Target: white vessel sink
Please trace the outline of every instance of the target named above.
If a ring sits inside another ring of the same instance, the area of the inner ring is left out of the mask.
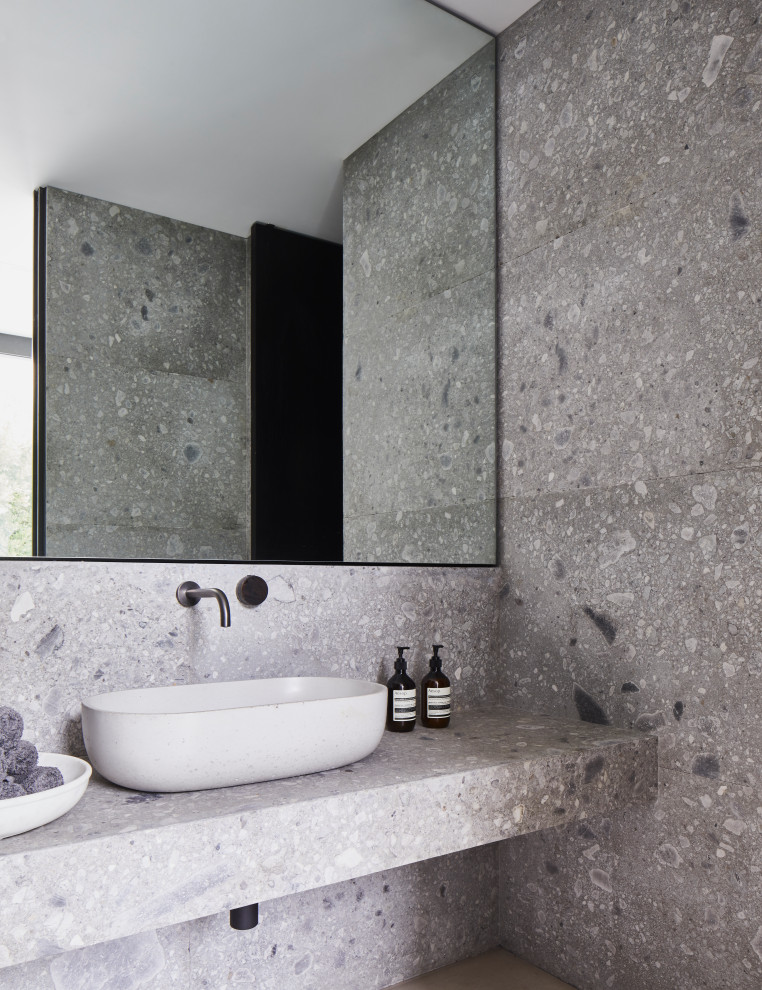
[[[165,792],[207,789],[293,776],[335,768],[364,758],[376,748],[385,728],[387,689],[381,684],[352,679],[312,677],[291,677],[131,690],[90,697],[82,702],[83,735],[88,755],[97,772],[113,782],[136,790]]]

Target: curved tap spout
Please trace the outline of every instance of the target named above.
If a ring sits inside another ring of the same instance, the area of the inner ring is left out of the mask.
[[[177,588],[176,597],[178,602],[185,607],[195,607],[201,598],[215,598],[219,606],[220,614],[220,623],[222,627],[230,627],[231,623],[229,602],[224,592],[216,588],[203,589],[196,583],[192,581],[185,581]]]

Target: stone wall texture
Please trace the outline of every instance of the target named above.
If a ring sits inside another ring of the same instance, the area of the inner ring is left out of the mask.
[[[493,564],[495,560],[495,142],[495,45],[491,42],[364,145],[344,163],[344,555],[346,560],[428,563]]]
[[[50,556],[76,556],[248,559],[250,455],[246,239],[58,189],[47,189],[46,337],[46,553]]]
[[[2,703],[18,708],[26,718],[25,736],[43,749],[83,755],[79,701],[90,694],[141,686],[292,675],[343,676],[385,681],[392,674],[396,643],[412,646],[410,671],[418,681],[428,667],[431,642],[444,642],[457,707],[470,708],[495,701],[491,658],[495,655],[497,569],[255,565],[254,572],[268,580],[269,598],[255,610],[246,609],[235,600],[235,586],[252,565],[0,560],[0,674],[3,682]],[[497,945],[497,847],[492,845],[261,904],[260,926],[252,932],[232,932],[225,914],[74,951],[45,960],[0,970],[1,990],[92,990],[96,988],[212,990],[231,984],[293,990],[387,986]],[[220,628],[217,604],[208,600],[189,610],[175,602],[175,589],[183,579],[222,588],[231,600],[231,628]]]
[[[493,700],[656,732],[660,743],[660,797],[655,805],[501,843],[496,905],[494,849],[468,853],[381,876],[263,905],[262,923],[246,947],[230,935],[221,916],[56,958],[32,971],[4,970],[0,986],[72,988],[100,986],[383,986],[454,957],[427,934],[426,922],[444,923],[440,908],[451,896],[465,910],[474,888],[483,892],[465,921],[458,956],[489,947],[494,939],[582,990],[756,990],[762,981],[762,782],[758,723],[762,708],[760,466],[758,339],[760,334],[762,9],[750,0],[614,2],[610,0],[545,0],[499,38],[498,85],[500,570],[314,567],[257,568],[270,581],[271,597],[260,611],[234,610],[231,630],[220,630],[213,606],[187,615],[171,602],[177,582],[192,578],[231,589],[243,572],[236,564],[193,572],[175,565],[0,562],[3,637],[0,658],[7,700],[26,711],[41,743],[77,750],[77,702],[84,692],[167,680],[295,672],[384,677],[396,641],[414,639],[416,677],[433,638],[449,643],[457,690],[466,705]],[[400,931],[416,966],[384,955]]]
[[[762,8],[755,2],[544,0],[499,38],[498,74],[500,423],[502,576],[499,653],[505,701],[553,713],[575,714],[659,734],[661,794],[656,806],[575,827],[521,838],[501,846],[501,944],[584,990],[664,990],[678,986],[717,990],[760,987],[762,974],[760,714],[762,710],[762,613],[759,352],[762,323],[762,130]]]
[[[49,959],[0,970],[0,989],[9,990],[219,990],[225,987],[255,987],[262,990],[346,990],[387,987],[414,976],[491,949],[497,944],[497,847],[492,845],[261,903],[258,928],[244,932],[231,930],[227,913],[68,952]]]

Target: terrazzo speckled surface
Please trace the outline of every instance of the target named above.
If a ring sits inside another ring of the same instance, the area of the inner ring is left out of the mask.
[[[249,509],[249,421],[247,390],[246,239],[53,188],[47,189],[46,360],[46,548],[50,556],[204,557],[241,558],[248,557]]]
[[[497,846],[493,845],[262,903],[259,928],[249,932],[231,931],[227,912],[187,923],[71,951],[54,957],[0,970],[1,990],[116,990],[166,990],[174,986],[186,990],[213,990],[226,985],[252,985],[272,990],[300,990],[306,986],[353,990],[358,986],[381,987],[396,983],[407,976],[481,953],[497,943]]]
[[[0,989],[5,990],[118,990],[188,990],[191,986],[191,972],[188,933],[180,929],[168,928],[157,932],[147,932],[100,944],[77,949],[48,958],[16,966],[0,969]]]
[[[601,486],[677,474],[695,474],[758,463],[762,457],[759,402],[760,386],[758,329],[762,300],[757,276],[762,260],[762,246],[758,232],[762,219],[762,175],[757,151],[736,158],[723,168],[683,182],[543,246],[504,267],[500,308],[503,324],[511,328],[503,353],[502,382],[503,491],[505,495]]]
[[[495,532],[496,504],[493,499],[425,509],[379,513],[344,520],[345,540],[364,545],[367,560],[383,560],[391,558],[402,561],[415,561],[426,555],[434,556],[439,560],[463,559],[485,549],[484,534]]]
[[[119,563],[35,561],[0,561],[0,664],[4,681],[3,701],[20,709],[27,718],[27,735],[43,748],[82,753],[79,700],[93,693],[150,684],[302,674],[353,676],[385,680],[391,675],[396,643],[411,643],[411,669],[418,680],[426,669],[431,642],[443,642],[459,708],[476,705],[494,696],[489,660],[494,655],[496,570],[460,569]],[[90,947],[71,956],[71,972],[82,972],[82,979],[128,980],[145,970],[129,962],[133,956],[159,968],[156,977],[145,977],[147,987],[186,986],[188,944],[200,944],[201,921],[138,936]],[[311,916],[302,914],[301,894],[279,900],[281,957],[259,956],[259,942],[247,942],[251,953],[236,964],[255,974],[274,972],[282,987],[303,985],[304,973],[293,969],[309,952],[316,968],[328,967],[327,950],[312,933]],[[347,899],[334,900],[334,917],[349,943],[344,971],[335,975],[351,987],[355,972],[376,981],[375,967],[361,963],[369,949],[353,933],[358,920]],[[176,586],[186,578],[223,588],[231,599],[232,627],[221,630],[216,605],[206,601],[193,611],[180,608],[173,597]],[[450,924],[446,910],[440,913],[438,923],[458,947],[464,944],[454,930],[480,933],[485,898],[458,896],[461,910]],[[37,961],[0,970],[0,986],[11,989],[48,986],[50,961]],[[236,582],[250,571],[267,577],[270,597],[256,610],[243,609],[233,597]],[[399,916],[381,902],[391,933],[385,943],[390,961],[397,932],[405,927],[412,901],[401,898]],[[399,887],[418,890],[418,865],[397,870]],[[44,913],[53,908],[62,939],[70,937],[67,912],[45,902]],[[453,960],[444,938],[434,946],[433,966]],[[478,868],[479,885],[493,898],[485,878],[494,867],[494,856]],[[409,959],[399,956],[399,971],[410,976]],[[81,989],[61,978],[55,990]],[[304,948],[292,962],[288,943]],[[204,977],[213,987],[215,978],[205,964]],[[485,946],[476,933],[473,952]],[[41,946],[48,954],[60,951],[53,945]],[[438,872],[449,870],[447,856]],[[203,952],[193,965],[202,967]],[[155,945],[158,937],[165,963]]]
[[[527,554],[508,549],[510,565],[503,591],[502,654],[506,659],[507,692],[516,704],[572,714],[576,711],[574,684],[580,685],[612,722],[659,733],[661,740],[660,763],[675,770],[721,777],[754,774],[762,759],[762,740],[756,726],[762,698],[762,655],[758,638],[762,620],[759,501],[762,494],[762,471],[745,471],[619,486],[613,489],[506,501],[502,517],[506,547],[532,547]]]
[[[357,329],[365,322],[375,322],[379,312],[389,316],[412,308],[428,298],[494,269],[495,191],[494,160],[495,122],[495,46],[489,43],[345,160],[344,196],[345,302],[348,325]],[[400,226],[411,236],[400,238]]]
[[[373,561],[389,556],[382,538],[394,533],[403,559],[413,562],[495,563],[494,510],[495,489],[494,358],[495,283],[494,98],[494,44],[489,44],[345,161],[344,190],[344,413],[344,472],[345,559]]]
[[[230,930],[227,915],[219,915],[184,926],[191,932],[192,990],[217,990],[221,974],[228,974],[230,984],[246,983],[269,990],[300,990],[305,986],[343,990],[387,987],[416,974],[481,952],[497,944],[497,846],[491,845],[315,890],[264,903],[260,910],[260,926],[254,938]]]
[[[419,681],[427,669],[432,642],[446,644],[443,652],[460,707],[470,707],[494,699],[494,676],[488,663],[496,644],[495,569],[467,569],[178,563],[13,561],[0,561],[0,667],[3,677],[3,701],[26,714],[29,737],[44,750],[82,753],[79,700],[95,693],[145,686],[258,677],[338,675],[385,682],[393,672],[396,645],[410,645],[410,674]],[[220,629],[219,610],[208,600],[189,610],[176,603],[175,588],[185,579],[224,590],[231,602],[232,627]],[[245,609],[235,598],[236,583],[250,572],[266,578],[269,598],[257,609]]]
[[[499,38],[500,425],[502,586],[500,648],[504,698],[526,707],[632,727],[659,735],[661,794],[658,805],[507,843],[501,849],[501,944],[584,990],[668,990],[683,985],[709,990],[759,987],[762,946],[758,850],[760,676],[758,338],[760,311],[760,132],[762,27],[756,2],[544,2]]]
[[[724,167],[736,157],[759,146],[761,61],[759,44],[758,6],[751,0],[706,4],[689,0],[641,0],[626,4],[613,0],[557,2],[544,0],[498,38],[498,123],[499,239],[502,258],[513,259],[614,211],[684,182],[687,176]]]
[[[131,792],[96,780],[70,814],[43,828],[3,842],[2,901],[13,906],[13,928],[5,933],[0,961],[8,965],[81,944],[90,944],[341,881],[584,818],[650,800],[656,783],[656,740],[621,730],[494,709],[483,709],[454,717],[447,733],[416,731],[408,737],[387,733],[373,755],[353,766],[287,780],[212,791],[157,796]],[[41,917],[39,903],[53,900],[59,910]],[[68,869],[59,868],[64,853]]]
[[[708,778],[660,769],[660,798],[654,807],[639,809],[501,845],[501,917],[503,945],[519,947],[538,964],[580,987],[596,986],[646,990],[655,987],[689,986],[698,990],[756,990],[762,980],[761,935],[758,894],[762,869],[759,808],[762,797],[762,778],[748,775],[742,782]]]
[[[606,871],[612,891],[595,891],[595,909],[588,908],[580,842],[573,829],[554,840],[503,853],[503,944],[583,988],[614,985],[636,990],[673,986],[682,971],[689,985],[714,990],[727,986],[756,988],[762,972],[755,946],[762,921],[757,896],[760,866],[754,843],[759,825],[760,598],[757,506],[762,478],[757,470],[721,474],[620,486],[610,490],[511,500],[504,508],[505,544],[532,548],[528,554],[512,551],[503,596],[503,655],[506,659],[507,693],[520,704],[544,710],[579,714],[658,734],[662,798],[655,813],[616,816],[613,838],[590,825],[608,853],[605,864],[586,868]],[[606,912],[593,937],[583,919],[590,910]],[[559,868],[539,880],[547,860]]]

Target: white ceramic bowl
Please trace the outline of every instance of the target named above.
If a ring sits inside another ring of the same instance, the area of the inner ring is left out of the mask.
[[[387,687],[357,679],[321,677],[288,677],[282,678],[172,686],[122,691],[91,697],[82,702],[82,729],[88,756],[99,773],[116,784],[139,790],[165,792],[216,788],[311,773],[337,767],[365,758],[380,742],[385,726]]]
[[[84,793],[93,770],[86,761],[69,755],[39,752],[39,766],[55,766],[61,771],[65,784],[35,794],[21,796],[0,801],[0,838],[4,838],[31,830],[59,818],[76,805]]]

